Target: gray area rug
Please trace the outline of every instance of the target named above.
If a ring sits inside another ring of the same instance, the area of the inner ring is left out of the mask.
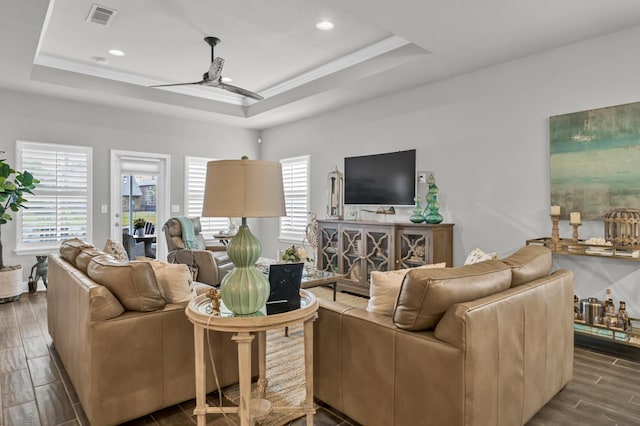
[[[289,328],[289,337],[284,337],[284,329],[267,331],[267,343],[266,376],[268,381],[265,396],[274,406],[302,406],[305,398],[303,328],[301,324]],[[264,426],[281,426],[302,416],[298,414],[282,413],[272,413],[269,415],[257,423]],[[366,307],[368,299],[343,293],[337,293],[337,301],[359,307]],[[224,396],[235,404],[239,404],[239,385],[234,385],[223,390]],[[332,296],[332,290],[326,288],[319,287],[310,289],[317,297],[331,300]],[[252,383],[253,397],[257,395],[257,383]]]

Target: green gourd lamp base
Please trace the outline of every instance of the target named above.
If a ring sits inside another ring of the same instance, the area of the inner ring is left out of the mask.
[[[261,246],[259,241],[250,231],[246,222],[246,218],[242,218],[242,223],[236,235],[227,246],[227,253],[235,268],[223,278],[220,289],[222,301],[231,312],[238,315],[246,315],[253,314],[264,307],[270,293],[270,287],[267,277],[254,266],[261,253]]]

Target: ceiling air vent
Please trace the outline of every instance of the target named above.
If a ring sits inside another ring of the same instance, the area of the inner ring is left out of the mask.
[[[107,8],[96,4],[93,4],[86,20],[100,25],[107,26],[109,25],[112,18],[117,14],[117,10]]]

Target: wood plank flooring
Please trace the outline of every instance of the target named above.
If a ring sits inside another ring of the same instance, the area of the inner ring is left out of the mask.
[[[0,305],[0,403],[1,407],[0,426],[26,425],[57,426],[89,425],[73,388],[48,335],[46,320],[46,292],[39,292],[35,294],[24,294],[19,301]],[[557,395],[529,422],[528,426],[607,425],[640,425],[640,351],[577,338],[576,343],[574,365],[574,380]],[[127,425],[195,425],[195,417],[191,414],[195,404],[193,400],[158,411],[127,423]],[[319,406],[314,424],[318,426],[358,426],[355,422],[329,407]],[[225,421],[220,414],[208,417],[208,425],[226,425]],[[305,418],[290,422],[290,426],[301,426],[306,425]],[[209,394],[210,403],[217,404],[217,394]]]

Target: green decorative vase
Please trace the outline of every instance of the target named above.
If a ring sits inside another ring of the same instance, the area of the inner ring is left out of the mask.
[[[437,224],[442,222],[443,218],[438,211],[440,206],[437,200],[437,195],[439,190],[435,183],[435,178],[431,174],[427,180],[429,188],[428,192],[426,197],[427,205],[424,211],[423,217],[425,222],[429,224]]]
[[[418,196],[414,197],[415,205],[413,209],[413,213],[410,217],[409,220],[414,223],[422,223],[424,220],[422,209],[420,205],[420,200]]]
[[[242,315],[254,314],[264,306],[270,293],[270,288],[267,276],[254,267],[261,253],[261,244],[250,231],[246,223],[246,218],[242,218],[242,223],[236,235],[227,246],[227,254],[236,267],[223,278],[220,289],[222,300],[226,307],[235,314]]]

